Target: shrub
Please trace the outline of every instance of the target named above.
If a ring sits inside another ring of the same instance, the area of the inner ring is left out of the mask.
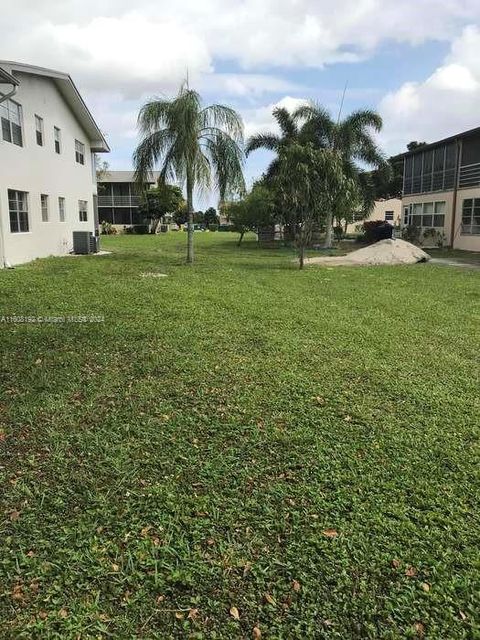
[[[414,244],[418,244],[420,240],[421,228],[417,226],[410,225],[403,228],[402,233],[402,238],[405,240]]]
[[[101,224],[101,234],[104,235],[113,235],[117,233],[116,229],[111,222],[102,221]]]
[[[135,225],[133,228],[133,233],[138,234],[148,234],[150,231],[149,225]]]
[[[382,220],[375,220],[373,221],[366,221],[363,223],[364,235],[363,240],[368,243],[374,243],[384,239],[391,239],[393,234],[393,226],[387,222]]]
[[[219,225],[217,224],[210,224],[208,228],[210,232],[215,232],[219,230]]]
[[[342,226],[340,225],[333,227],[334,236],[337,241],[341,241],[345,234],[344,235],[344,230]]]

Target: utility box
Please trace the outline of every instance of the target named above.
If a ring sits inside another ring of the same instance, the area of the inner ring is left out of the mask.
[[[73,231],[73,250],[75,254],[88,254],[92,252],[91,240],[93,237],[91,231]]]

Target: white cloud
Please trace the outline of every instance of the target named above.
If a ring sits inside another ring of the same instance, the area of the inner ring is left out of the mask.
[[[384,118],[385,128],[381,136],[389,152],[398,152],[411,140],[433,141],[480,125],[480,29],[476,26],[467,26],[461,35],[453,41],[450,52],[442,65],[433,72],[424,82],[406,83],[396,91],[386,95],[380,103],[380,110]]]
[[[256,134],[266,132],[279,133],[279,129],[277,124],[272,115],[273,109],[279,107],[285,108],[292,113],[300,106],[306,102],[306,99],[295,98],[290,96],[284,96],[280,101],[261,107],[243,110],[245,122],[245,134],[246,138]]]
[[[2,56],[67,69],[85,86],[96,87],[121,83],[126,92],[144,89],[164,90],[184,76],[187,66],[194,75],[210,71],[215,60],[233,61],[250,72],[268,67],[320,66],[337,61],[356,61],[369,55],[381,44],[389,40],[414,43],[435,39],[452,39],[465,22],[480,19],[480,3],[476,0],[403,0],[337,0],[333,8],[330,0],[186,0],[178,2],[163,0],[137,0],[134,12],[129,0],[62,0],[19,0],[2,8]]]
[[[273,127],[271,111],[277,97],[307,95],[309,90],[293,80],[296,69],[317,68],[339,61],[354,62],[368,58],[385,43],[396,42],[418,44],[427,41],[453,42],[450,53],[442,66],[423,83],[408,83],[383,99],[381,106],[386,121],[385,140],[390,150],[395,151],[411,138],[432,139],[477,123],[480,73],[478,28],[471,27],[458,36],[465,24],[480,23],[480,1],[473,0],[337,0],[333,5],[330,0],[168,0],[113,0],[18,0],[2,5],[2,57],[60,69],[70,73],[83,93],[115,150],[116,142],[123,148],[135,137],[135,116],[142,101],[147,97],[174,92],[188,70],[193,84],[209,97],[233,103],[242,108],[247,125],[246,135]],[[231,67],[241,69],[243,73],[225,73]],[[290,74],[287,81],[277,69]]]

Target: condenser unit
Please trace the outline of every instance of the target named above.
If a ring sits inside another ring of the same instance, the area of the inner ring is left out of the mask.
[[[75,254],[88,254],[92,252],[91,238],[93,237],[91,231],[73,231],[73,250]]]

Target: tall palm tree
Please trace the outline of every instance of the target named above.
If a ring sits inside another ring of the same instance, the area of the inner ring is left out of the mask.
[[[280,130],[280,134],[270,133],[261,133],[251,136],[247,142],[245,150],[247,155],[256,150],[261,149],[265,149],[276,153],[276,157],[273,159],[268,168],[266,174],[267,179],[275,175],[278,170],[278,157],[282,150],[291,144],[300,141],[301,132],[293,115],[285,107],[278,107],[272,110],[272,114],[278,125]]]
[[[244,190],[243,167],[243,124],[241,118],[232,108],[218,104],[202,106],[200,95],[183,83],[175,99],[160,98],[147,103],[141,108],[138,119],[141,140],[134,153],[133,159],[137,184],[144,186],[156,165],[160,165],[162,180],[173,180],[186,186],[188,221],[187,263],[194,263],[193,241],[193,196],[195,189],[204,190],[214,187],[219,191],[220,199]]]
[[[382,127],[382,117],[373,110],[357,110],[344,119],[335,121],[327,110],[315,103],[310,103],[299,107],[293,115],[294,119],[303,123],[301,127],[301,135],[310,139],[321,148],[330,150],[341,159],[346,177],[357,182],[363,201],[363,208],[366,215],[374,207],[374,191],[363,178],[359,164],[387,171],[387,161],[374,139],[374,132],[378,133]],[[325,247],[330,247],[332,243],[332,234],[333,218],[341,213],[333,208],[326,212],[326,226]]]

